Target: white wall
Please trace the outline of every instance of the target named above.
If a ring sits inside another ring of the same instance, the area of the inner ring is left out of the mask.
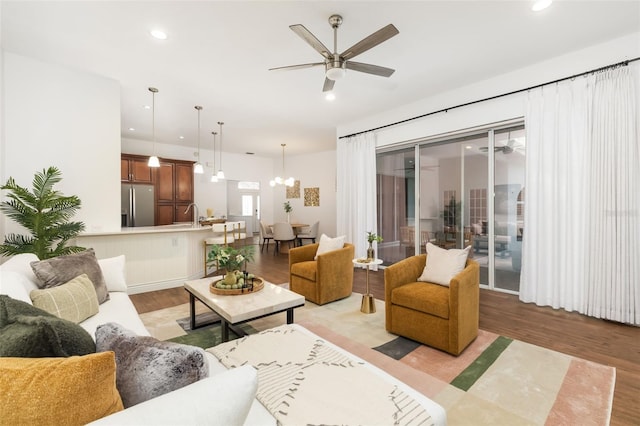
[[[119,175],[120,137],[120,87],[118,82],[99,76],[35,60],[3,51],[3,97],[2,114],[3,126],[0,180],[4,183],[11,175],[19,185],[30,188],[35,173],[54,165],[62,171],[62,182],[54,187],[67,195],[77,195],[82,201],[81,211],[72,219],[85,222],[87,231],[96,231],[119,229],[120,193]],[[2,216],[4,232],[24,232],[16,223]]]
[[[518,70],[448,92],[433,96],[423,100],[351,123],[338,127],[338,136],[355,133],[461,104],[525,88],[640,56],[640,33],[636,33],[600,44]],[[399,125],[376,131],[377,147],[387,146],[407,141],[521,117],[524,115],[526,92],[425,117]],[[632,65],[636,71],[640,69],[637,62]]]

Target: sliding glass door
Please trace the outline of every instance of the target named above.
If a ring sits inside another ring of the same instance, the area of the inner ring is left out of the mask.
[[[524,223],[524,158],[525,152],[524,129],[520,126],[506,129],[490,130],[460,137],[419,144],[410,148],[378,154],[378,228],[385,241],[379,247],[379,255],[388,265],[417,253],[425,253],[427,241],[446,249],[472,247],[471,255],[481,266],[481,284],[493,288],[515,292],[519,290],[520,263]]]

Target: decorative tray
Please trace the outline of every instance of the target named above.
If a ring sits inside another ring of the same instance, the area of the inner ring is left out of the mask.
[[[216,284],[225,278],[221,277],[213,281],[210,285],[210,292],[214,294],[223,295],[239,295],[253,293],[260,291],[264,288],[264,280],[258,276],[253,279],[253,288],[251,289],[247,287],[235,289],[223,289],[216,287]]]

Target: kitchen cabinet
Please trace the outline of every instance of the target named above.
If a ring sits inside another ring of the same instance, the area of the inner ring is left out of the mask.
[[[121,155],[121,182],[136,183],[153,183],[153,174],[152,169],[148,165],[148,157],[128,155]]]
[[[156,192],[157,196],[156,217],[156,225],[164,225],[171,224],[175,222],[189,222],[193,220],[193,212],[191,211],[187,214],[184,213],[189,204],[193,202],[194,185],[193,166],[193,162],[177,160],[172,160],[160,159],[160,166],[156,172]]]

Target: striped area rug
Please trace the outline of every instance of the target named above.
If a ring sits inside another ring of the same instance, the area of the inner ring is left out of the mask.
[[[609,425],[616,369],[481,330],[477,338],[458,358],[443,352],[386,332],[384,326],[384,303],[377,300],[375,314],[364,314],[360,312],[361,295],[354,293],[351,297],[322,306],[307,302],[305,306],[295,311],[295,321],[322,337],[392,374],[446,408],[449,425]],[[205,346],[219,343],[219,326],[191,331],[188,327],[188,304],[140,315],[152,335],[160,339]],[[279,314],[247,323],[243,327],[247,333],[264,330],[285,323],[284,314]],[[211,312],[199,305],[198,312],[204,320]]]

